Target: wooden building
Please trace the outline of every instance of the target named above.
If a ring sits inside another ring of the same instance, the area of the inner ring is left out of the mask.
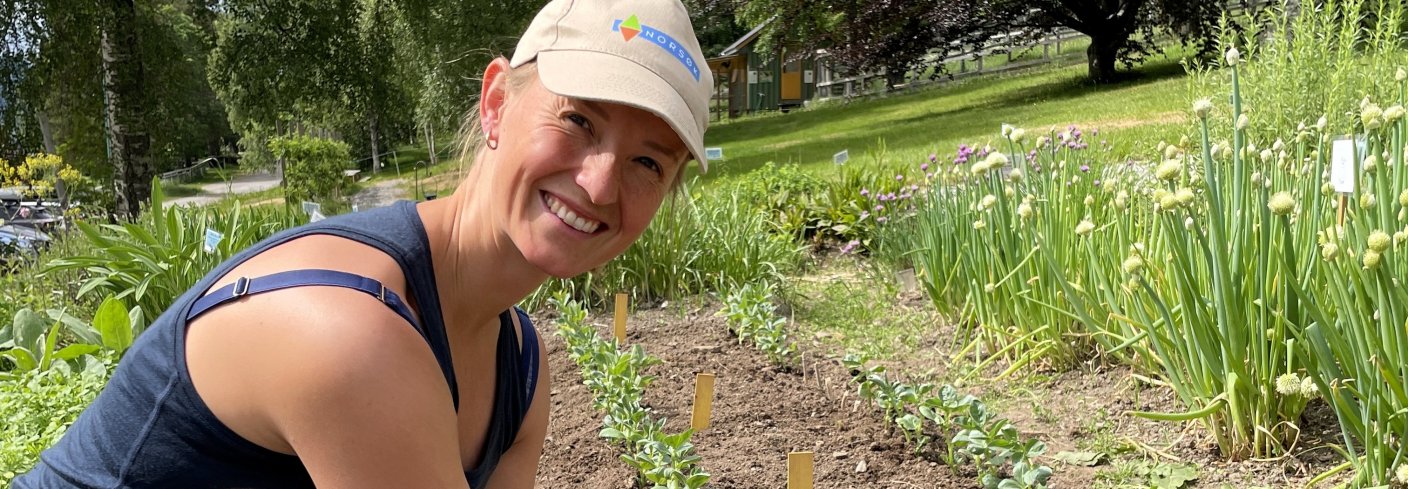
[[[770,21],[755,28],[726,48],[716,57],[708,59],[708,64],[715,76],[716,93],[712,102],[715,118],[721,118],[725,112],[731,119],[746,114],[776,110],[786,111],[790,108],[800,106],[814,96],[816,80],[816,63],[813,55],[793,56],[784,49],[780,56],[756,52],[753,44]],[[780,60],[789,58],[797,58],[786,62]]]

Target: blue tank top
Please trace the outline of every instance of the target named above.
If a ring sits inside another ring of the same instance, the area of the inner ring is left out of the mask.
[[[142,334],[120,362],[107,386],[54,446],[43,452],[36,468],[12,481],[15,489],[176,487],[183,488],[259,488],[314,487],[311,478],[298,457],[269,450],[240,436],[219,421],[195,391],[184,357],[187,319],[215,305],[203,293],[231,269],[263,251],[296,238],[316,234],[333,235],[364,243],[388,254],[400,265],[421,317],[418,323],[395,295],[381,288],[383,302],[407,319],[430,345],[459,409],[459,397],[425,230],[412,202],[402,201],[388,207],[340,216],[281,232],[238,254],[217,267],[183,295]],[[536,334],[526,314],[515,308],[522,325],[521,352],[509,311],[500,315],[493,410],[480,465],[465,475],[471,487],[482,488],[504,452],[511,446],[525,417],[536,386],[538,357]],[[255,293],[268,289],[275,281],[285,286],[340,285],[378,295],[379,282],[341,272],[314,272],[287,272],[235,283],[208,295]],[[340,277],[345,283],[330,284],[323,279]]]

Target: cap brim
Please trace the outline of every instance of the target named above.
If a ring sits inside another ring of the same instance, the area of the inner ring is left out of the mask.
[[[699,162],[702,169],[707,170],[707,162],[704,155],[702,134],[693,119],[687,103],[675,88],[652,71],[633,61],[615,55],[594,51],[572,50],[540,51],[537,56],[538,72],[543,86],[553,93],[566,97],[627,105],[651,112],[669,124],[686,145],[692,157]]]

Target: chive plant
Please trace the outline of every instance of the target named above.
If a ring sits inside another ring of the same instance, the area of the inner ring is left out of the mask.
[[[919,280],[940,310],[958,316],[969,341],[960,353],[984,363],[1006,359],[1009,373],[1034,364],[1060,368],[1099,354],[1132,365],[1144,375],[1155,374],[1177,394],[1187,411],[1180,413],[1135,413],[1153,419],[1202,422],[1228,459],[1281,457],[1298,441],[1300,416],[1311,401],[1322,396],[1333,407],[1345,434],[1341,449],[1357,472],[1356,485],[1408,484],[1402,435],[1408,427],[1408,294],[1401,286],[1408,264],[1398,251],[1408,236],[1408,172],[1403,169],[1408,133],[1404,107],[1408,71],[1393,74],[1395,98],[1382,106],[1371,99],[1362,100],[1351,123],[1304,122],[1291,134],[1271,135],[1243,105],[1240,54],[1230,48],[1221,65],[1230,82],[1230,103],[1221,109],[1208,98],[1193,103],[1197,137],[1159,146],[1149,165],[1102,162],[1102,154],[1069,143],[1079,139],[1073,128],[1050,132],[1031,142],[1020,128],[1004,128],[1002,151],[980,156],[960,150],[967,175],[926,193],[913,217],[882,233],[881,256],[903,256],[917,267]],[[1329,182],[1339,134],[1364,144],[1349,143],[1355,191],[1340,195]]]

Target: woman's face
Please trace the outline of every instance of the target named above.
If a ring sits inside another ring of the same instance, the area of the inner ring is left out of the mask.
[[[548,91],[534,76],[531,82],[497,100],[487,93],[481,114],[490,139],[498,141],[482,164],[494,164],[493,213],[498,225],[527,260],[551,276],[571,277],[600,266],[624,251],[647,227],[687,160],[687,147],[669,125],[652,113],[629,106],[565,98]],[[492,67],[486,74],[486,87],[495,75]]]

